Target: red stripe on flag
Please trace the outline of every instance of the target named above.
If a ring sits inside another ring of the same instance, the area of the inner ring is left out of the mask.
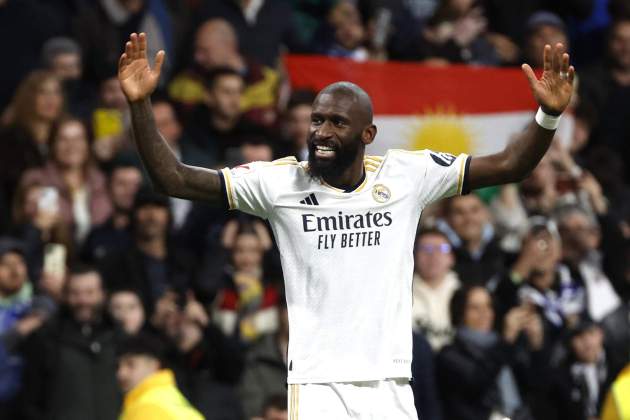
[[[376,115],[402,115],[441,111],[450,111],[466,114],[476,114],[535,110],[536,104],[525,77],[519,68],[496,68],[455,65],[444,67],[430,67],[415,63],[387,62],[370,62],[358,63],[351,60],[319,56],[289,55],[284,59],[293,87],[319,90],[331,83],[342,80],[354,82],[366,90],[373,100]]]

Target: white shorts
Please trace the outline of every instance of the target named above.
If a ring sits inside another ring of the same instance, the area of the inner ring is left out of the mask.
[[[288,420],[344,420],[348,419],[367,420],[418,420],[412,390],[407,379],[387,379],[389,380],[339,383],[289,384],[288,395]]]

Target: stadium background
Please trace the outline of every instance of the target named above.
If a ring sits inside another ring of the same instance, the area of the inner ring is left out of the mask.
[[[137,0],[0,0],[0,414],[0,418],[117,419],[123,398],[116,384],[116,343],[121,333],[148,331],[163,338],[180,389],[208,419],[286,419],[286,314],[277,249],[266,223],[254,218],[152,193],[132,144],[128,106],[115,78],[118,58],[131,31],[147,31],[151,56],[161,48],[168,54],[163,76],[153,102],[156,121],[166,140],[185,163],[217,168],[293,155],[305,160],[310,106],[316,90],[339,78],[357,82],[373,96],[379,135],[369,154],[381,154],[389,147],[478,154],[498,150],[524,127],[536,110],[519,63],[541,64],[543,44],[561,42],[567,45],[578,75],[575,94],[548,155],[522,184],[491,188],[426,209],[417,246],[414,285],[414,391],[421,418],[428,420],[484,419],[507,410],[514,419],[609,419],[601,410],[612,383],[630,361],[630,150],[630,1],[626,0]],[[95,269],[101,277],[78,300],[71,297],[72,272]]]

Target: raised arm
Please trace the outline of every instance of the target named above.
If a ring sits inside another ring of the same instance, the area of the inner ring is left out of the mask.
[[[475,189],[493,185],[517,182],[526,178],[537,165],[548,149],[555,133],[555,129],[544,128],[536,121],[532,121],[525,131],[509,143],[502,152],[486,156],[472,158],[469,171],[470,188]],[[569,65],[569,56],[564,50],[564,46],[558,42],[553,50],[551,46],[546,45],[544,49],[544,69],[541,79],[537,79],[529,64],[524,64],[522,68],[529,82],[532,92],[542,111],[549,116],[560,116],[569,103],[573,89],[573,84],[575,73],[574,67]]]
[[[222,199],[220,175],[214,170],[186,165],[179,161],[157,129],[150,100],[150,96],[157,86],[165,56],[164,51],[159,51],[156,56],[154,68],[150,67],[147,58],[147,42],[145,33],[136,34],[132,33],[125,47],[125,51],[121,56],[119,61],[118,76],[122,89],[130,105],[134,140],[141,158],[155,188],[159,191],[171,196],[195,200],[201,200],[219,203]]]

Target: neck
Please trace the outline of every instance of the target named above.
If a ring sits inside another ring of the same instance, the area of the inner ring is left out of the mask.
[[[112,217],[113,223],[114,228],[118,230],[124,229],[128,227],[129,223],[129,216],[128,212],[121,210],[116,210]]]
[[[42,120],[35,120],[31,125],[31,133],[37,144],[42,145],[47,143],[49,137],[51,125],[47,122]]]
[[[444,282],[446,278],[446,274],[440,277],[429,277],[429,278],[421,276],[422,280],[432,289],[436,289],[440,287]]]
[[[73,191],[78,189],[83,185],[84,176],[82,168],[78,167],[67,167],[63,169],[63,178],[65,183],[69,189]]]
[[[342,173],[337,176],[324,176],[324,181],[334,187],[344,190],[348,190],[356,187],[365,175],[365,172],[363,160],[363,153],[361,153],[357,159],[347,168]]]
[[[159,237],[144,239],[138,238],[136,243],[139,249],[144,253],[154,258],[158,259],[162,259],[166,257],[167,251],[166,247],[166,243],[163,239]]]
[[[481,249],[482,242],[482,238],[480,236],[480,238],[473,240],[469,240],[465,241],[465,247],[468,251],[470,254],[477,252]]]
[[[217,113],[212,113],[210,118],[213,126],[220,131],[228,131],[235,127],[238,122],[238,117],[234,118],[221,115]]]

